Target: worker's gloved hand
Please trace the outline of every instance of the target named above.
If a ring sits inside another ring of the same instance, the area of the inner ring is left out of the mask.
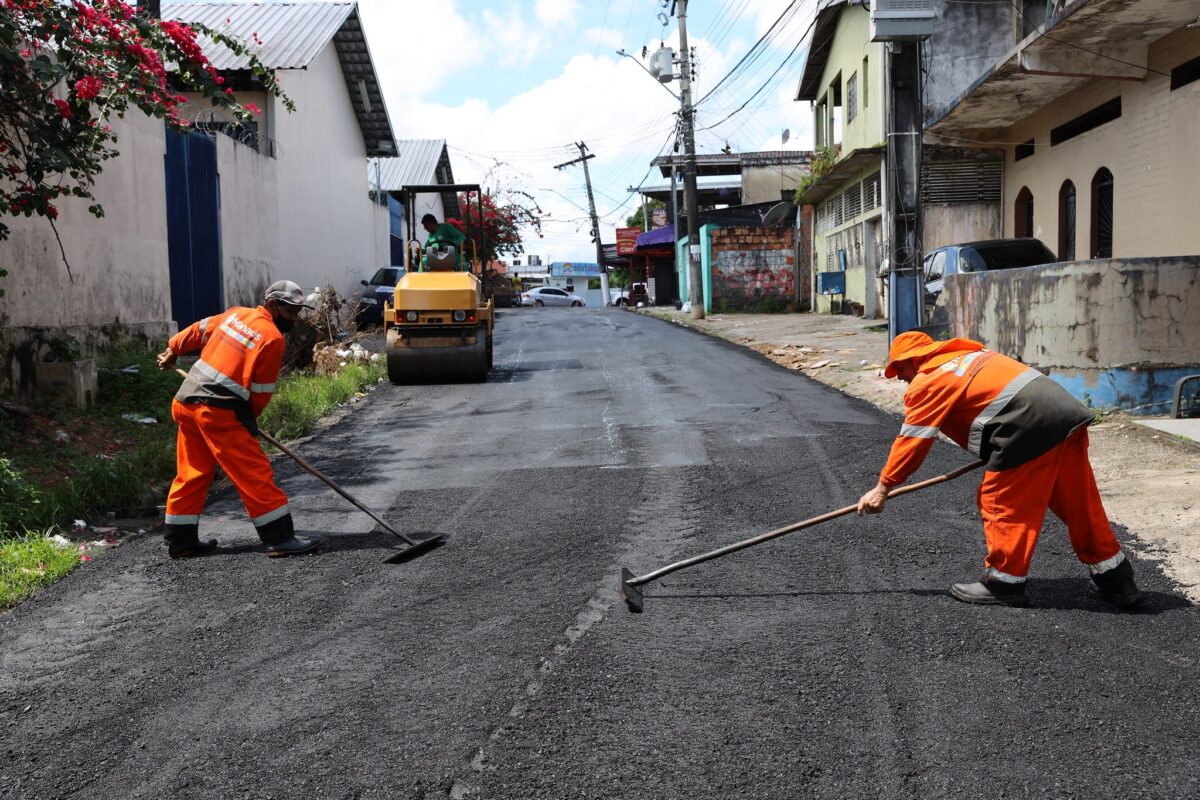
[[[880,483],[861,497],[856,510],[857,515],[861,516],[865,514],[877,514],[883,512],[888,495],[888,488]]]
[[[161,371],[166,371],[172,368],[176,362],[178,355],[168,346],[164,351],[157,356],[157,363]]]

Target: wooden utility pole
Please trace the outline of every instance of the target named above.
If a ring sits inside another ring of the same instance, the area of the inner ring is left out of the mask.
[[[685,164],[685,212],[688,224],[688,263],[690,315],[692,319],[701,319],[705,317],[700,248],[698,211],[697,175],[694,134],[694,112],[691,99],[691,63],[686,30],[686,14],[687,0],[677,0],[680,47],[681,83],[681,117]]]
[[[579,148],[580,157],[555,166],[559,170],[578,163],[583,165],[592,231],[592,236],[596,251],[597,261],[600,273],[603,302],[605,306],[610,305],[607,271],[605,264],[599,226],[599,221],[595,206],[593,193],[587,161],[595,157],[594,154],[588,153],[586,144],[582,141],[574,144]]]

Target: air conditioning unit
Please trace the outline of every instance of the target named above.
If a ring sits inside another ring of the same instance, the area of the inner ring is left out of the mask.
[[[935,0],[870,0],[870,21],[872,42],[900,41],[917,41],[928,38],[932,35],[936,15]]]

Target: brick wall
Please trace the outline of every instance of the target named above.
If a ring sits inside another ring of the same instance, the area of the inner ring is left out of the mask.
[[[748,227],[730,227],[713,230],[711,240],[713,310],[756,310],[764,304],[782,309],[800,310],[807,307],[809,299],[808,266],[795,264],[795,228],[789,226],[778,228]],[[807,241],[802,241],[800,248],[801,259],[806,258],[809,248]]]

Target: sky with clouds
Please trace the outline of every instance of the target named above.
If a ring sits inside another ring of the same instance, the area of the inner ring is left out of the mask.
[[[611,242],[640,199],[629,187],[669,183],[648,165],[655,156],[671,152],[679,102],[666,89],[679,93],[678,80],[664,87],[642,69],[642,48],[652,53],[663,43],[678,50],[678,29],[663,0],[359,0],[360,12],[397,138],[444,138],[448,142],[456,180],[530,192],[545,212],[544,239],[526,235],[526,251],[551,260],[594,261],[583,173],[581,167],[553,168],[580,155],[574,143],[584,141],[595,157],[589,164],[603,241]],[[728,145],[735,151],[812,148],[810,104],[793,101],[817,0],[690,0],[687,21],[689,43],[696,51],[697,153],[713,153]],[[617,55],[622,48],[635,58]]]
[[[616,54],[622,48],[639,59],[644,46],[652,52],[663,42],[678,49],[677,24],[657,0],[359,0],[362,17],[395,132],[398,138],[446,138],[456,180],[525,190],[533,194],[545,212],[544,240],[526,236],[526,252],[541,254],[544,260],[595,260],[581,167],[553,168],[580,155],[573,143],[583,141],[595,156],[589,164],[604,242],[616,241],[614,232],[640,201],[627,190],[635,185],[666,185],[658,170],[649,173],[649,160],[672,147],[678,102],[634,61]],[[805,53],[804,38],[814,16],[815,0],[693,0],[688,5],[688,41],[697,52],[697,152],[718,152],[727,144],[736,151],[810,149],[812,144],[810,104],[793,101]],[[716,85],[768,30],[767,43],[730,79]],[[783,130],[791,132],[787,145],[781,144]],[[665,87],[678,93],[678,81]]]

